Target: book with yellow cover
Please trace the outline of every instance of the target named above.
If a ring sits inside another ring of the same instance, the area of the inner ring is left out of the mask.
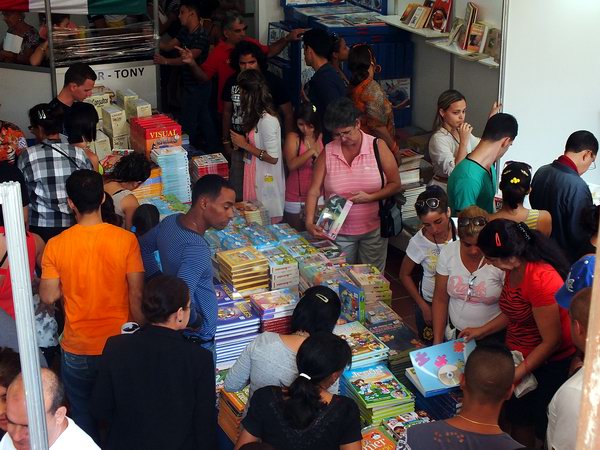
[[[257,250],[253,247],[244,247],[242,248],[229,250],[217,253],[217,259],[222,265],[230,270],[230,271],[237,270],[244,268],[249,268],[260,264],[268,266],[268,260]]]

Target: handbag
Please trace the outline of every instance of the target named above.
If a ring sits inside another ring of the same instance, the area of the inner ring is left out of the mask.
[[[379,201],[379,213],[381,225],[380,226],[381,237],[387,238],[396,236],[401,233],[403,228],[402,213],[401,208],[393,196]],[[376,138],[373,143],[375,156],[382,183],[382,190],[385,185],[384,175]]]

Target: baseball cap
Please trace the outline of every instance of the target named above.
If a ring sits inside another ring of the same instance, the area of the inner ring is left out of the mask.
[[[579,291],[587,287],[592,286],[594,274],[595,260],[595,255],[589,255],[581,258],[573,264],[564,284],[555,295],[555,298],[560,306],[565,308],[569,308],[573,296]]]

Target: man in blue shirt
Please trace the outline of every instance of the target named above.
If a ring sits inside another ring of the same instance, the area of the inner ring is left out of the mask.
[[[192,307],[190,324],[195,329],[188,334],[198,338],[203,347],[214,352],[214,338],[216,330],[217,312],[217,301],[213,283],[213,272],[210,248],[204,237],[204,232],[210,228],[222,229],[226,227],[233,216],[233,207],[235,200],[235,192],[231,184],[221,176],[209,174],[199,179],[193,187],[191,209],[185,214],[170,215],[139,239],[146,276],[151,278],[161,272],[153,253],[158,249],[163,273],[183,279],[189,287]]]

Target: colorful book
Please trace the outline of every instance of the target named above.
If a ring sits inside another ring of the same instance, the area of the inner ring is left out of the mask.
[[[478,53],[482,51],[485,47],[485,41],[487,36],[488,30],[488,26],[481,22],[474,22],[471,27],[467,43],[466,51]]]
[[[217,298],[217,302],[219,306],[231,305],[236,302],[243,301],[243,296],[232,287],[226,284],[214,284],[215,293]]]
[[[470,34],[472,25],[476,22],[479,9],[477,5],[472,2],[468,2],[466,8],[465,16],[464,20],[464,24],[462,28],[460,41],[459,44],[461,49],[465,50],[467,49],[468,41]]]
[[[382,426],[370,426],[361,430],[362,438],[362,450],[396,450],[396,443],[386,432]]]
[[[422,410],[418,410],[387,418],[382,421],[382,425],[386,430],[392,434],[397,441],[403,441],[406,437],[406,430],[415,425],[432,422],[433,420],[428,413]]]
[[[256,249],[252,247],[243,247],[245,248],[235,249],[217,253],[217,260],[232,272],[243,269],[251,268],[257,265],[268,265],[266,258]]]
[[[344,372],[344,378],[352,396],[358,399],[362,405],[369,409],[379,407],[406,402],[411,402],[413,398],[412,394],[401,384],[386,366],[380,364],[363,368],[351,369]]]
[[[252,308],[249,302],[237,302],[235,303],[218,307],[218,314],[217,318],[218,328],[223,330],[248,326],[253,323],[259,323],[259,318]]]
[[[452,4],[452,0],[436,0],[433,5],[431,15],[429,21],[429,27],[437,31],[443,32],[447,31],[448,23],[449,25],[450,12]]]
[[[335,334],[343,338],[349,345],[352,351],[353,358],[353,362],[357,359],[363,359],[373,354],[387,353],[389,351],[388,347],[377,338],[366,328],[360,323],[355,321],[341,325],[337,325],[334,329],[334,334]]]
[[[297,289],[286,288],[284,289],[276,290],[258,294],[254,294],[250,296],[250,300],[255,307],[264,314],[284,312],[287,311],[293,311],[299,300],[299,294]]]
[[[476,345],[474,340],[467,342],[462,338],[433,346],[416,350],[410,352],[410,358],[417,378],[422,388],[423,395],[427,397],[430,393],[451,388],[458,387],[463,373],[465,364],[468,357]]]
[[[316,225],[322,228],[324,234],[331,239],[335,240],[352,206],[352,202],[344,197],[338,195],[334,195],[329,198],[318,219]]]
[[[364,323],[366,318],[365,311],[365,294],[363,289],[343,280],[339,282],[338,289],[339,296],[341,303],[341,318],[349,322],[357,321]]]
[[[390,359],[394,359],[397,357],[407,356],[410,351],[424,347],[424,344],[420,341],[415,333],[405,324],[400,320],[391,320],[391,321],[370,325],[366,327],[382,342],[389,348]]]

